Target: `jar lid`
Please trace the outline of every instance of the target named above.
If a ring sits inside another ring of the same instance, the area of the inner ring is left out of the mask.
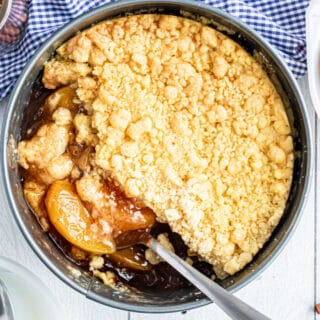
[[[7,20],[10,14],[10,12],[12,4],[12,0],[2,0],[0,4],[0,30],[3,27]]]

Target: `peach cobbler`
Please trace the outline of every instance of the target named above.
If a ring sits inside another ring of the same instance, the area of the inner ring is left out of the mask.
[[[250,262],[268,239],[283,214],[290,188],[293,169],[293,143],[286,113],[279,95],[259,63],[233,40],[212,28],[188,19],[174,16],[149,14],[125,17],[103,22],[79,33],[57,49],[55,56],[45,63],[42,79],[47,99],[39,106],[37,119],[24,136],[18,147],[25,197],[44,228],[73,261],[86,266],[106,283],[111,284],[123,281],[139,288],[139,283],[147,283],[152,287],[170,287],[170,280],[179,285],[184,281],[176,274],[169,280],[165,278],[169,267],[149,249],[137,244],[117,251],[117,242],[133,232],[150,231],[162,243],[208,275],[222,279],[237,272]]]

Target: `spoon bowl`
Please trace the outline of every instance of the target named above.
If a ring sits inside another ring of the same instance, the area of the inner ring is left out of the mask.
[[[153,250],[158,255],[188,280],[211,300],[211,301],[216,303],[225,313],[229,315],[231,319],[238,320],[270,320],[270,319],[251,307],[207,277],[193,267],[161,244],[161,243],[153,238],[149,233],[142,230],[124,233],[118,238],[117,249],[123,248],[137,244],[142,244]]]

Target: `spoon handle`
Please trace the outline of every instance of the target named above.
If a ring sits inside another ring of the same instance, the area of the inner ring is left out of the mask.
[[[163,246],[159,242],[152,238],[147,242],[147,246],[150,248],[193,284],[211,300],[215,302],[231,319],[240,320],[271,320],[236,297],[207,277],[191,266],[183,260]]]

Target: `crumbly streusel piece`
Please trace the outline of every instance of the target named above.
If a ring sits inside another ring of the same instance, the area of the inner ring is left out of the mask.
[[[37,179],[44,184],[49,185],[55,181],[63,179],[69,176],[73,168],[73,162],[69,155],[66,153],[66,149],[71,131],[70,125],[71,119],[71,115],[69,110],[64,108],[58,108],[53,115],[53,122],[41,126],[35,135],[29,140],[25,140],[18,143],[19,164],[25,169],[28,169],[37,173]]]

